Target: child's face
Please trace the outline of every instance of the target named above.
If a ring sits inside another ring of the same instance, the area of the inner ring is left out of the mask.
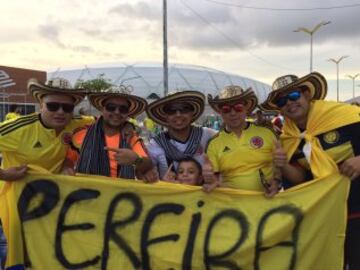
[[[197,185],[202,182],[201,181],[200,177],[200,172],[198,168],[194,162],[188,161],[184,161],[179,164],[177,176],[177,181],[178,181],[183,184],[193,185]]]

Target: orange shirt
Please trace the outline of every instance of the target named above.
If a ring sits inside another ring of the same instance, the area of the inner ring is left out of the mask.
[[[139,137],[134,134],[130,139],[130,146],[133,151],[141,157],[148,157],[148,156]],[[73,144],[76,148],[80,150],[88,129],[85,128],[78,131],[73,135],[72,140]],[[105,143],[107,147],[114,148],[119,148],[120,141],[121,137],[120,133],[110,136],[105,135]],[[118,164],[115,158],[115,152],[111,151],[108,151],[108,155],[110,163],[110,171],[111,177],[116,178],[118,174],[117,172]],[[67,152],[67,159],[73,161],[75,165],[79,158],[79,153],[75,150],[70,148]]]

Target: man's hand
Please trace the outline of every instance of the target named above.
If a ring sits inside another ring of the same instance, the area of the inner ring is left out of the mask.
[[[117,148],[105,147],[104,150],[115,152],[115,159],[119,165],[130,165],[134,164],[138,157],[138,155],[133,151],[129,149],[123,149]]]
[[[205,155],[204,158],[204,163],[202,167],[202,173],[204,181],[203,188],[204,191],[206,192],[210,192],[216,188],[218,185],[219,187],[219,177],[214,173],[212,164],[207,155]]]
[[[283,168],[288,164],[287,157],[286,153],[282,147],[280,142],[278,141],[274,141],[275,148],[273,152],[273,162],[275,167],[278,168]]]
[[[347,176],[353,180],[358,177],[360,176],[360,156],[355,156],[357,157],[352,157],[346,160],[341,164],[339,169],[341,174]]]
[[[265,189],[265,197],[270,198],[274,197],[279,191],[281,188],[281,183],[280,181],[275,179],[272,179],[267,181],[267,187]]]
[[[0,178],[1,180],[10,181],[14,181],[18,180],[22,178],[26,175],[27,169],[27,165],[23,165],[16,167],[12,167],[8,169],[1,169],[0,174]]]
[[[154,183],[158,181],[160,179],[158,171],[156,167],[154,167],[152,168],[141,175],[141,179],[146,183]]]

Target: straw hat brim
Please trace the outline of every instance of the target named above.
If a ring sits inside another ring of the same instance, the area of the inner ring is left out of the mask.
[[[310,90],[311,96],[311,100],[321,100],[325,98],[327,93],[327,82],[324,76],[317,72],[313,72],[300,78],[296,81],[283,87],[273,91],[269,94],[267,100],[258,106],[263,110],[270,111],[278,111],[280,110],[277,106],[275,102],[279,96],[281,94],[297,88],[306,88]]]
[[[147,101],[144,99],[140,97],[133,95],[123,93],[109,92],[103,93],[105,92],[100,92],[98,93],[90,93],[88,96],[90,102],[97,110],[102,111],[104,108],[104,101],[110,98],[116,97],[125,99],[125,100],[130,103],[128,116],[131,117],[135,117],[142,113],[145,109],[147,105]]]
[[[219,98],[217,95],[214,99],[209,93],[208,98],[208,102],[212,109],[218,113],[221,113],[221,110],[220,105],[231,103],[241,102],[245,104],[246,110],[249,115],[254,109],[255,109],[258,104],[258,100],[253,90],[249,89],[240,94],[229,98]]]
[[[71,96],[74,100],[74,104],[76,105],[80,103],[85,97],[87,92],[83,89],[68,89],[49,86],[39,82],[35,79],[31,79],[28,83],[28,90],[36,100],[40,103],[44,96],[49,95],[62,95]]]
[[[171,103],[187,103],[193,106],[194,110],[193,116],[192,118],[192,122],[196,121],[201,115],[203,113],[205,104],[205,97],[202,93],[195,91],[181,91],[183,92],[178,92],[167,96],[157,100],[148,105],[146,110],[148,117],[157,123],[163,126],[168,126],[167,115],[164,111],[165,106]]]

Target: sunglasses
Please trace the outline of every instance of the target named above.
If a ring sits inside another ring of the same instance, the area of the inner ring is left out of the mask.
[[[169,115],[173,115],[177,113],[177,112],[181,113],[185,113],[194,112],[194,107],[192,105],[188,104],[175,104],[177,105],[173,105],[165,106],[164,108],[164,112]]]
[[[294,90],[286,95],[279,98],[275,101],[276,106],[280,108],[281,108],[287,104],[288,100],[293,101],[294,101],[298,100],[301,96],[301,90]]]
[[[222,105],[220,108],[221,112],[225,114],[230,113],[232,109],[236,112],[242,112],[246,109],[245,108],[244,104],[240,103],[238,103],[233,105],[225,104],[227,105]]]
[[[125,105],[119,105],[111,103],[106,103],[104,107],[106,111],[111,112],[115,112],[117,108],[119,112],[119,113],[123,114],[127,114],[129,111],[129,107]]]
[[[46,106],[47,110],[51,112],[57,112],[61,107],[63,111],[63,112],[68,113],[72,113],[74,109],[75,105],[73,104],[65,103],[49,102],[44,104],[46,104]]]

